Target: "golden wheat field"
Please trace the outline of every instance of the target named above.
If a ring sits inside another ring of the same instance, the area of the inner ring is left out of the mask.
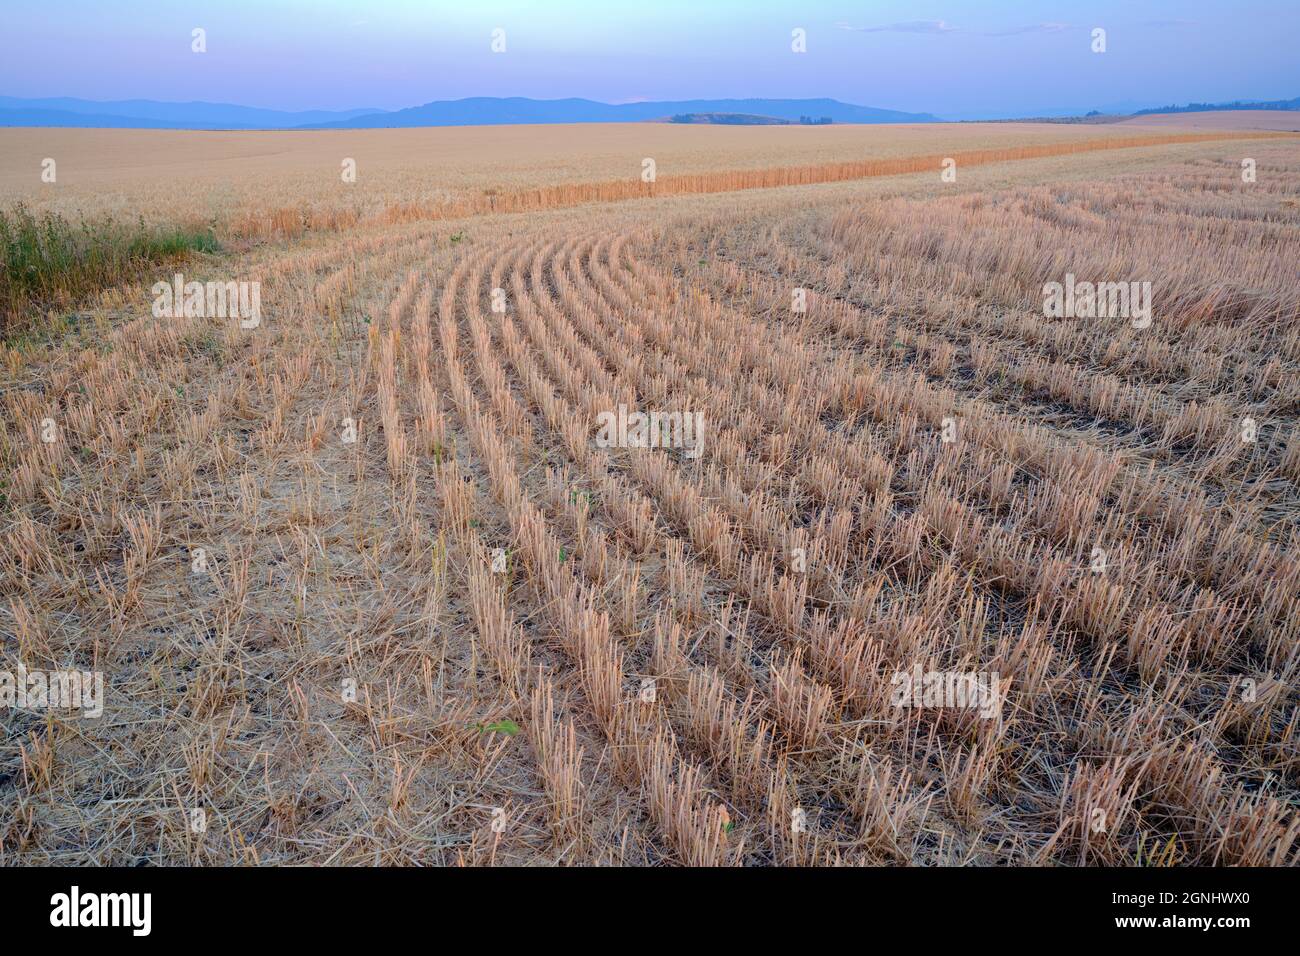
[[[636,123],[334,131],[227,132],[67,129],[8,129],[0,137],[0,203],[19,201],[69,216],[106,214],[151,222],[215,222],[225,235],[246,239],[299,236],[305,231],[509,211],[533,211],[583,202],[809,183],[934,169],[947,156],[964,166],[1037,154],[1049,156],[1119,144],[1223,137],[1222,130],[1190,130],[1134,125],[1065,127],[1031,123],[752,128]],[[38,176],[46,159],[56,161],[57,182],[44,184]],[[642,180],[645,160],[655,162],[656,182]],[[353,163],[354,178],[344,182],[343,163]]]
[[[216,134],[25,130],[0,132],[0,189],[35,206],[217,222],[226,247],[117,285],[0,350],[0,648],[6,667],[103,673],[102,716],[4,711],[0,747],[0,864],[1130,865],[1296,865],[1300,855],[1300,138],[1284,134],[1046,125],[727,129],[649,124],[606,128]],[[177,272],[186,282],[261,283],[256,321],[156,307]],[[1135,282],[1128,314],[1050,315],[1045,286]],[[61,185],[27,184],[54,136]],[[338,180],[342,158],[357,158],[356,194]]]

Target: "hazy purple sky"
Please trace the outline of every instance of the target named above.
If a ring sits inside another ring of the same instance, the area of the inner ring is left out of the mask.
[[[0,94],[23,97],[75,96],[93,99],[209,100],[285,109],[399,108],[434,100],[480,95],[550,98],[581,96],[608,102],[706,97],[831,97],[864,105],[932,112],[942,116],[1024,115],[1047,109],[1131,108],[1175,102],[1289,98],[1300,95],[1300,4],[1187,0],[1067,2],[938,0],[934,3],[729,0],[633,0],[516,2],[412,0],[222,0],[218,2],[4,0]],[[1090,49],[1093,27],[1106,29],[1107,52],[1097,55]],[[191,30],[206,29],[207,53],[191,53]],[[807,53],[791,52],[791,30],[807,31]],[[506,53],[491,52],[491,33],[505,30]]]

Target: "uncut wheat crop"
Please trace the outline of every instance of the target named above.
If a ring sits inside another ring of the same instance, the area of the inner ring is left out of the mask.
[[[765,130],[655,129],[637,136],[726,135],[736,152],[682,163],[616,139],[588,170],[522,156],[515,171],[457,178],[437,204],[392,159],[387,187],[351,199],[334,155],[241,179],[239,155],[205,160],[212,187],[89,178],[67,198],[6,194],[61,213],[138,210],[149,220],[214,222],[221,249],[150,265],[93,295],[17,322],[0,353],[0,651],[6,666],[103,673],[103,716],[0,711],[0,862],[9,864],[1118,865],[1295,865],[1300,859],[1300,141],[1294,136],[1125,129],[1121,140],[1056,128],[1029,139],[983,127],[864,154],[843,132],[804,153],[759,148]],[[178,272],[186,282],[259,283],[256,321],[156,307]],[[1079,283],[1124,284],[1123,313],[1080,307]],[[1072,315],[1053,314],[1047,289],[1070,286]]]

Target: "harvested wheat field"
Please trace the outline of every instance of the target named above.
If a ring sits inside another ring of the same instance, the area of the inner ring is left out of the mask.
[[[244,199],[226,196],[225,250],[154,268],[9,341],[2,362],[0,638],[5,667],[103,673],[102,716],[3,711],[0,739],[0,864],[1294,865],[1300,855],[1300,142],[1293,136],[1124,130],[1125,144],[1106,126],[1010,132],[986,125],[866,159],[832,139],[807,155],[744,153],[642,182],[638,147],[582,176],[503,179],[502,206],[484,205],[481,181],[450,211],[395,193],[343,220],[238,230]],[[231,319],[179,307],[157,318],[157,290],[178,272],[189,282],[260,282],[260,313]],[[810,131],[645,127],[644,136],[785,137]],[[176,214],[207,218],[208,195]],[[955,182],[941,179],[942,158],[957,157]]]

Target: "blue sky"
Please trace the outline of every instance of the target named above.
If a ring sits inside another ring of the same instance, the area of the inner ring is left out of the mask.
[[[604,101],[730,97],[831,97],[864,105],[935,113],[946,118],[1025,115],[1046,110],[1137,107],[1175,102],[1289,98],[1300,95],[1300,3],[1181,0],[1071,2],[930,0],[919,3],[737,0],[639,0],[504,2],[489,0],[222,0],[213,3],[164,0],[4,0],[4,57],[0,59],[0,94],[24,97],[197,99],[285,109],[401,108],[433,100],[479,95],[549,97],[581,96]],[[192,28],[207,30],[207,53],[190,51]],[[807,53],[791,53],[791,30],[807,30]],[[1092,28],[1106,28],[1107,52],[1090,50]],[[506,53],[491,53],[493,29],[505,30]]]

